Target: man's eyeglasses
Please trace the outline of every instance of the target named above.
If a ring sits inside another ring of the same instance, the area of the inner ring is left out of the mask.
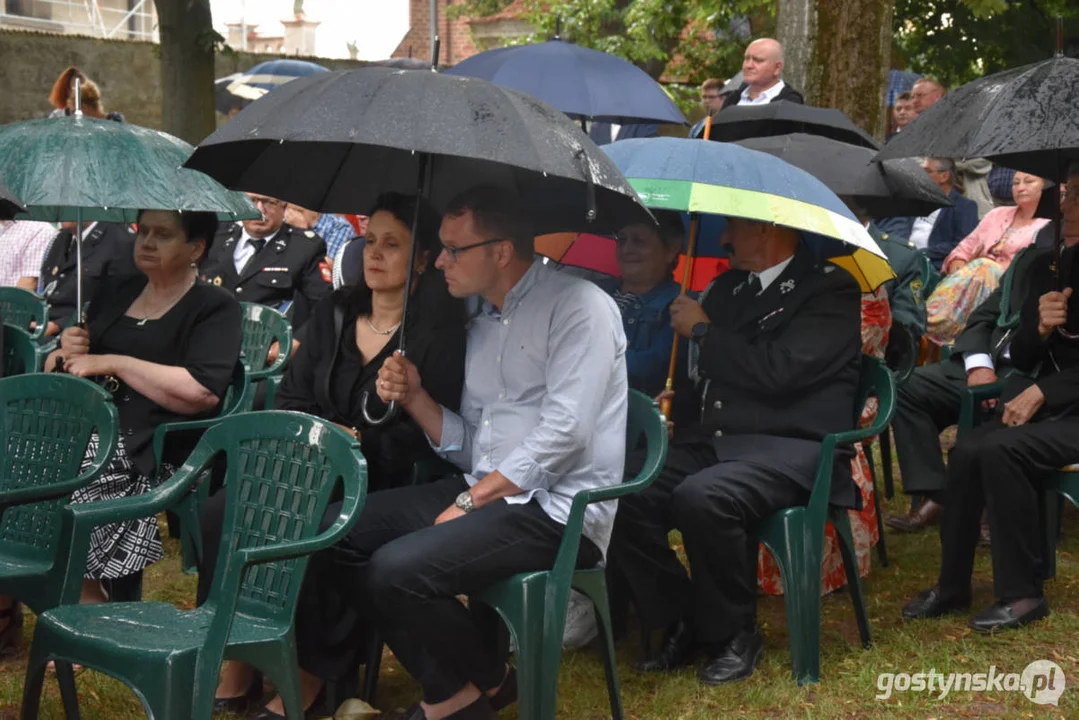
[[[718,94],[702,94],[702,100],[708,101],[709,100],[714,100],[722,97]]]
[[[258,206],[260,205],[268,209],[275,209],[284,206],[285,202],[277,199],[262,197],[254,197],[250,199],[254,205]]]
[[[495,238],[470,245],[459,247],[452,247],[441,244],[442,250],[448,253],[451,261],[455,263],[457,262],[459,254],[471,249],[508,241],[506,238]]]

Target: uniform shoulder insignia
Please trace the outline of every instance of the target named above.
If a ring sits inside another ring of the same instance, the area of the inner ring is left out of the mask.
[[[310,230],[308,230],[304,232],[304,236],[308,238],[314,238],[317,234]]]
[[[887,240],[889,238],[889,234],[885,233],[882,233],[881,235],[881,239],[883,240]]]

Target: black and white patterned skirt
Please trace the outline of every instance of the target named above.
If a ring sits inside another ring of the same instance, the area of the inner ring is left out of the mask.
[[[133,574],[162,559],[164,555],[156,515],[134,520],[98,526],[92,530],[85,577],[89,579],[114,579]],[[72,495],[72,503],[82,503],[136,496],[148,492],[154,485],[153,479],[139,474],[128,457],[123,435],[119,436],[114,455],[109,465],[98,478]],[[81,470],[85,471],[97,453],[98,438],[96,433],[91,437]],[[171,474],[171,468],[165,468],[165,477]]]

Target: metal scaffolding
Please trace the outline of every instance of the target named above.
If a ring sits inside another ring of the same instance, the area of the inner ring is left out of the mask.
[[[156,42],[158,38],[153,0],[0,0],[0,25],[25,29],[68,34],[78,34],[109,39],[120,39]]]

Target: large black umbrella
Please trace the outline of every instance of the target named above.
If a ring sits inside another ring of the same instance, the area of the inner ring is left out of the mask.
[[[754,138],[737,141],[739,145],[776,156],[818,178],[837,195],[851,197],[873,217],[896,216],[924,216],[939,208],[953,204],[915,160],[908,158],[873,163],[876,150],[802,133],[788,135]]]
[[[882,160],[915,156],[930,156],[956,158],[987,158],[1003,166],[1060,181],[1069,161],[1079,159],[1079,60],[1061,56],[1049,60],[985,77],[950,92],[919,116],[888,143],[877,157]]]
[[[323,212],[366,212],[381,192],[425,193],[438,208],[462,190],[485,183],[514,189],[529,207],[536,234],[566,231],[614,232],[627,223],[653,220],[617,168],[565,114],[538,100],[480,79],[368,66],[357,70],[320,73],[292,81],[260,99],[201,143],[185,165],[209,174],[228,187],[265,194]],[[393,403],[383,418],[366,418],[377,425],[397,411]],[[410,294],[411,274],[406,282],[406,309]],[[405,351],[405,335],[401,332],[399,350]]]
[[[11,219],[18,213],[26,212],[26,208],[22,204],[7,187],[0,183],[0,220],[7,220]]]
[[[734,106],[723,110],[713,118],[710,140],[733,142],[750,138],[803,133],[828,138],[877,150],[879,146],[871,136],[856,125],[840,110],[811,107],[783,100],[762,105],[746,106]]]

